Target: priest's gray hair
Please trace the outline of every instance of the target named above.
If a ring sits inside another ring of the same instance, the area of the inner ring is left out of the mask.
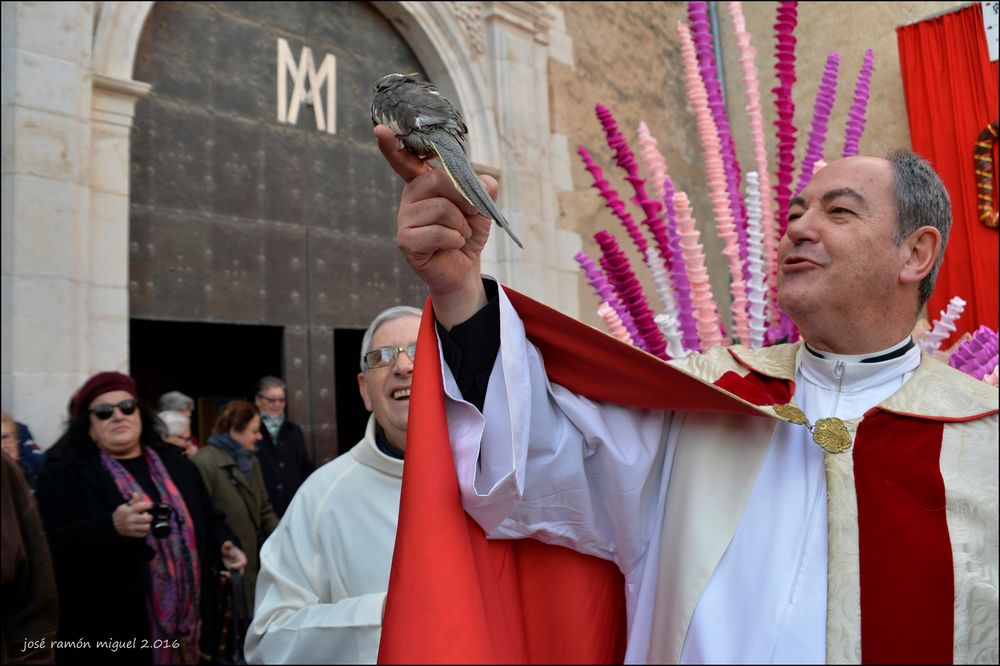
[[[948,241],[952,222],[952,214],[950,197],[941,179],[928,162],[910,150],[894,150],[884,157],[894,166],[894,194],[897,207],[897,218],[894,240],[899,246],[920,227],[931,226],[939,230],[941,237],[941,245],[931,272],[919,283],[919,299],[918,308],[923,307],[932,294]]]
[[[406,317],[414,316],[421,319],[423,313],[420,309],[410,306],[393,306],[383,311],[378,315],[374,319],[366,331],[363,338],[360,355],[360,365],[362,373],[367,370],[364,358],[367,353],[372,350],[371,346],[374,335],[380,326],[387,322]]]

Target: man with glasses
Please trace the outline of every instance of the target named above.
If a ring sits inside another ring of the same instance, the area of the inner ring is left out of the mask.
[[[257,451],[270,501],[278,517],[283,515],[296,491],[302,483],[314,470],[314,465],[307,455],[304,438],[301,428],[286,417],[286,384],[278,377],[266,376],[258,381],[255,402],[261,414],[261,438]]]
[[[409,306],[395,306],[377,315],[363,337],[358,385],[365,406],[371,413],[364,438],[345,454],[319,468],[300,488],[278,527],[261,549],[254,619],[246,637],[246,657],[250,663],[376,663],[398,517],[413,362],[421,311]]]

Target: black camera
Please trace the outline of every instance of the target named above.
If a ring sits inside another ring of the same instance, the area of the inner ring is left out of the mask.
[[[171,505],[164,503],[154,503],[150,510],[152,517],[151,531],[154,537],[161,539],[170,535],[171,531],[170,519],[173,513],[174,509]]]

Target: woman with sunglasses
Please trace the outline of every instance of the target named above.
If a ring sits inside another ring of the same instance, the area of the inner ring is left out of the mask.
[[[60,608],[59,638],[73,646],[56,650],[59,662],[195,663],[213,655],[219,641],[215,625],[215,589],[210,572],[213,562],[241,570],[247,562],[222,514],[215,511],[195,466],[179,452],[159,441],[152,414],[137,402],[135,382],[117,371],[93,375],[76,393],[70,426],[53,448],[35,491],[52,550]]]

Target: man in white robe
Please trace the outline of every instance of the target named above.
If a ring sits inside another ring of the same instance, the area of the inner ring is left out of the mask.
[[[370,415],[364,438],[348,451],[310,475],[296,493],[277,529],[262,546],[254,617],[246,638],[246,655],[249,663],[376,663],[398,517],[413,362],[412,355],[422,312],[412,307],[397,306],[382,312],[373,320],[362,341],[361,370],[358,376],[360,392]]]
[[[935,432],[948,513],[927,530],[945,529],[949,621],[944,622],[946,659],[995,662],[997,654],[997,394],[921,355],[908,335],[933,286],[951,221],[947,194],[931,168],[911,154],[840,160],[823,169],[791,204],[789,230],[779,249],[779,300],[800,328],[805,344],[752,352],[738,347],[690,357],[676,364],[682,371],[756,405],[770,419],[634,410],[591,401],[548,381],[542,361],[502,289],[489,296],[478,269],[489,226],[443,177],[398,150],[394,137],[377,128],[380,145],[390,164],[408,183],[401,200],[397,239],[406,258],[428,284],[444,352],[449,428],[464,506],[491,537],[534,537],[615,561],[625,576],[629,623],[626,661],[814,663],[879,659],[877,612],[861,613],[861,600],[874,588],[859,571],[858,541],[867,541],[877,520],[857,508],[870,471],[835,450],[861,444],[862,432],[883,432],[885,417],[921,420],[916,439]],[[794,393],[779,401],[755,402],[732,383],[747,376],[783,379]],[[461,354],[449,356],[450,336],[487,347],[479,367],[467,367],[477,348],[459,344]],[[812,442],[827,426],[842,431],[839,444],[823,450]]]

